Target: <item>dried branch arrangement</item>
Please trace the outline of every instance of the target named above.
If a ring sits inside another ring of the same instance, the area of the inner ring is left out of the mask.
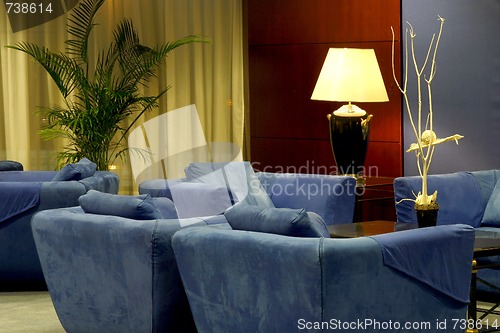
[[[397,86],[401,92],[403,96],[411,126],[416,138],[416,143],[411,144],[407,152],[415,152],[417,161],[417,165],[422,181],[422,186],[421,191],[417,194],[415,199],[403,199],[414,201],[417,209],[434,209],[438,207],[436,203],[437,191],[430,195],[428,194],[427,177],[436,145],[445,142],[454,140],[458,145],[458,140],[464,136],[457,134],[444,138],[438,138],[433,129],[433,112],[432,89],[431,85],[436,74],[436,60],[439,44],[442,34],[445,19],[439,16],[438,19],[440,25],[438,34],[433,34],[423,64],[419,67],[415,53],[415,42],[416,34],[411,24],[407,22],[405,50],[405,67],[403,75],[403,81],[399,82],[395,74],[394,59],[394,31],[391,26],[393,36],[392,45],[392,62],[393,76]],[[408,85],[409,59],[410,55],[417,80],[417,111],[413,112],[408,95]],[[424,111],[423,95],[427,91],[428,108]],[[408,47],[408,40],[410,44],[410,53]]]

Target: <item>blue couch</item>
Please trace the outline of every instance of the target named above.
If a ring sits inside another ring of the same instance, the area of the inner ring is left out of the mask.
[[[36,212],[48,209],[78,205],[78,198],[92,188],[103,192],[118,193],[118,176],[112,172],[96,171],[91,176],[76,180],[53,180],[61,176],[64,172],[48,171],[6,171],[0,173],[0,289],[4,290],[19,289],[37,289],[46,288],[40,264],[33,239],[30,224],[30,220]],[[74,172],[71,177],[76,178]]]
[[[188,217],[220,214],[236,203],[244,202],[262,207],[291,208],[301,208],[319,214],[328,225],[337,224],[352,223],[353,219],[355,199],[355,178],[344,176],[284,173],[254,172],[251,165],[247,162],[232,162],[230,163],[192,163],[186,169],[186,177],[182,179],[155,179],[142,182],[139,186],[139,194],[149,194],[153,197],[167,197],[174,202],[180,217]]]
[[[197,328],[199,333],[294,332],[323,332],[327,331],[352,332],[464,332],[458,325],[453,327],[453,320],[465,320],[469,293],[474,230],[470,226],[454,225],[434,228],[418,229],[365,238],[345,239],[301,238],[247,231],[193,228],[180,230],[173,237],[172,244],[182,280]]]
[[[429,194],[438,191],[437,202],[440,206],[437,218],[437,225],[460,224],[466,224],[474,227],[477,233],[488,233],[490,237],[500,237],[500,170],[480,170],[482,171],[463,172],[429,175],[428,180]],[[397,221],[404,223],[416,223],[416,216],[412,201],[401,201],[402,199],[411,198],[421,190],[421,178],[417,176],[399,177],[394,180],[394,189],[396,206]],[[496,269],[481,269],[476,276],[500,287],[500,271]],[[478,283],[478,296],[483,299],[493,299],[500,300],[500,293],[480,283]]]

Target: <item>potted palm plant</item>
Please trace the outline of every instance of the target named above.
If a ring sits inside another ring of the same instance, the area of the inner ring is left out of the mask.
[[[435,225],[439,206],[436,201],[437,197],[437,191],[431,194],[428,193],[428,189],[427,176],[430,168],[436,145],[445,142],[454,140],[458,145],[458,140],[464,136],[457,134],[444,138],[438,138],[433,129],[433,118],[432,83],[436,73],[436,58],[445,20],[444,18],[438,17],[440,24],[439,32],[437,36],[433,35],[424,60],[422,65],[419,67],[415,52],[415,41],[416,35],[411,24],[408,23],[407,35],[405,49],[405,67],[402,84],[397,79],[394,68],[394,32],[393,30],[392,59],[394,80],[402,94],[412,129],[416,139],[416,143],[411,144],[407,152],[415,152],[418,170],[422,181],[421,191],[414,198],[402,199],[405,200],[410,200],[415,202],[415,208],[420,226],[424,226]],[[408,39],[410,42],[411,58],[416,76],[417,92],[417,99],[416,112],[414,112],[415,107],[410,102],[408,95],[408,78],[409,64]],[[427,94],[427,110],[424,110],[423,94],[424,86],[426,86]]]
[[[70,37],[66,40],[67,48],[65,52],[53,52],[42,46],[27,42],[21,42],[7,47],[26,53],[42,66],[54,81],[64,100],[64,106],[41,107],[41,112],[49,124],[39,132],[43,139],[65,138],[68,142],[58,156],[58,164],[74,163],[84,157],[96,162],[98,170],[108,170],[109,166],[118,158],[123,158],[127,150],[126,137],[129,131],[143,114],[158,106],[158,99],[166,93],[169,87],[152,96],[144,96],[139,89],[146,87],[170,52],[180,46],[195,42],[210,42],[210,40],[194,35],[189,36],[151,48],[141,44],[136,30],[130,20],[122,20],[113,31],[113,39],[108,48],[99,52],[95,61],[91,63],[89,55],[90,36],[95,24],[95,16],[106,0],[85,0],[74,8],[69,20],[67,32]]]

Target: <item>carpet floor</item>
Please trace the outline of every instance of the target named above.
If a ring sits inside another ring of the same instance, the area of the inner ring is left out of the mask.
[[[0,292],[0,333],[64,333],[65,331],[62,327],[58,319],[48,292]]]
[[[0,333],[66,333],[61,325],[56,314],[48,292],[41,291],[39,292],[0,292]],[[487,317],[490,323],[494,323],[500,326],[500,316],[491,315]],[[487,304],[479,302],[478,308],[486,308]]]

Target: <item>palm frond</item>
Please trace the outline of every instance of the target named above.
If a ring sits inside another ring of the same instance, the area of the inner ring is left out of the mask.
[[[52,78],[65,99],[77,86],[82,86],[80,85],[87,80],[81,78],[81,69],[73,59],[62,53],[53,53],[45,47],[41,47],[35,44],[26,42],[19,42],[18,44],[6,46],[7,47],[23,52],[29,55],[43,67]]]
[[[81,2],[73,11],[73,14],[70,16],[68,26],[68,33],[75,38],[66,40],[68,54],[76,57],[81,61],[88,64],[88,44],[90,33],[95,25],[94,20],[95,16],[99,9],[104,3],[105,0],[89,0]]]
[[[166,58],[171,51],[185,44],[198,42],[203,43],[212,43],[210,39],[205,38],[195,35],[190,35],[169,43],[159,46],[153,48],[149,48],[140,44],[134,45],[132,50],[128,53],[132,56],[125,58],[120,58],[121,67],[126,69],[123,72],[123,81],[135,86],[140,84],[146,86],[150,79],[155,76],[157,69]]]

